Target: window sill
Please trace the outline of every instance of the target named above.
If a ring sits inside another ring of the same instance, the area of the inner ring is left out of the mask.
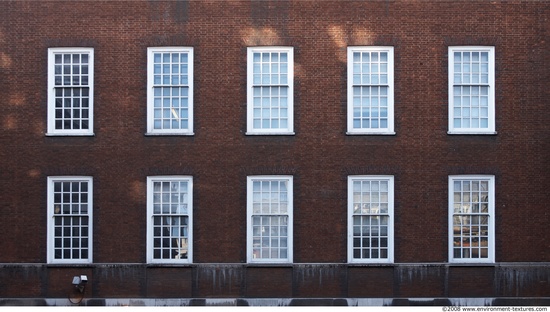
[[[91,137],[95,136],[95,133],[45,133],[45,136],[52,137]]]
[[[450,261],[452,262],[448,262],[449,267],[450,266],[467,267],[487,266],[494,266],[496,265],[494,261],[490,261],[482,262],[483,261],[475,262],[466,262]]]
[[[440,262],[418,263],[405,263],[385,262],[374,263],[376,262],[368,263],[345,263],[349,267],[412,267],[416,266],[427,267],[491,267],[500,265],[494,262],[468,262],[470,263],[462,262]]]
[[[51,263],[46,263],[46,266],[49,267],[69,267],[76,268],[74,267],[88,268],[97,265],[92,262],[49,262]]]
[[[371,262],[348,262],[347,265],[353,267],[380,267],[393,266],[397,265],[395,262],[391,261],[392,262],[387,261],[373,262],[375,261]]]
[[[158,132],[148,132],[143,135],[148,136],[194,136],[194,132],[179,132],[181,133],[173,132],[160,133]]]
[[[493,135],[497,135],[497,131],[484,132],[478,131],[466,132],[448,131],[447,134],[450,135],[486,135],[490,136]]]
[[[196,266],[196,263],[187,262],[185,263],[146,263],[146,266],[149,268],[169,268],[174,267],[178,268],[185,267],[192,267]]]
[[[295,135],[295,132],[259,132],[261,133],[255,132],[246,132],[245,134],[248,136],[291,136]]]
[[[348,132],[350,131],[346,132],[346,135],[353,136],[364,136],[362,135],[369,136],[377,135],[388,136],[392,136],[396,135],[396,132]]]
[[[250,268],[250,267],[254,268],[255,267],[261,268],[272,267],[292,267],[296,264],[295,263],[289,262],[279,262],[281,263],[275,262],[249,262],[245,264],[245,266]]]

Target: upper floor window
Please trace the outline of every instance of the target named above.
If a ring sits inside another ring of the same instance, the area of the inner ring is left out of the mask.
[[[461,47],[449,47],[449,134],[495,134],[495,64],[494,47],[486,47],[465,46]]]
[[[494,221],[495,217],[494,210],[495,205],[494,192],[494,176],[459,176],[449,176],[449,262],[494,262]]]
[[[192,186],[193,181],[191,176],[155,176],[147,178],[147,259],[148,263],[192,263],[192,245],[193,241],[192,230],[193,213]]]
[[[93,135],[93,92],[94,52],[93,48],[50,48],[48,51],[48,126],[47,135]]]
[[[70,176],[68,177],[48,177],[47,186],[48,198],[47,202],[48,228],[48,263],[92,263],[92,245],[92,177],[82,177]]]
[[[253,48],[248,48],[247,65],[247,134],[288,135],[294,134],[293,125],[293,48],[289,47],[255,47]]]
[[[388,263],[393,262],[393,224],[394,196],[393,192],[394,188],[394,176],[350,176],[348,179],[348,262],[353,263],[383,262]]]
[[[250,176],[247,180],[247,258],[248,262],[279,263],[291,263],[293,260],[293,243],[293,180],[292,176]]]
[[[394,134],[394,82],[393,47],[348,47],[348,130],[348,134]]]
[[[193,48],[177,47],[155,47],[153,48],[148,48],[148,78],[147,101],[147,130],[148,134],[160,134],[193,135]]]

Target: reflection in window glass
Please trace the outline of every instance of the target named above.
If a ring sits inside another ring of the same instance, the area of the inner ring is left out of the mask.
[[[349,252],[349,262],[391,262],[393,253],[393,177],[389,176],[350,176],[348,185],[349,189],[349,229],[350,233]]]
[[[450,185],[451,232],[452,246],[452,259],[460,261],[465,259],[468,260],[491,261],[492,257],[493,218],[492,212],[494,203],[492,202],[493,194],[493,177],[477,177],[473,178],[456,176],[451,178]]]
[[[193,116],[192,96],[193,92],[193,52],[192,48],[167,47],[169,48],[148,48],[148,55],[149,68],[148,75],[148,133],[154,133],[177,134],[192,134]]]
[[[149,256],[149,262],[191,262],[191,254],[192,232],[191,228],[192,214],[192,188],[191,186],[192,182],[190,177],[152,177],[148,178],[149,197],[148,201],[149,225],[150,244],[148,252]]]
[[[260,177],[248,177],[248,210],[249,252],[248,256],[249,262],[291,262],[292,246],[292,178],[285,176],[264,176]]]
[[[388,134],[393,134],[393,47],[348,47],[348,133],[363,134],[373,133]]]
[[[279,134],[292,133],[293,125],[293,52],[292,48],[280,47],[266,47],[264,48],[249,48],[248,53],[248,133],[255,134]]]
[[[494,47],[449,47],[449,117],[449,130],[457,133],[470,131],[490,133],[494,131]]]

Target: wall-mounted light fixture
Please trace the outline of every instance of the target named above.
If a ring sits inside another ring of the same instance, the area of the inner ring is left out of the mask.
[[[73,279],[72,283],[79,292],[83,293],[87,284],[88,280],[87,275],[81,275],[79,276],[74,276]]]

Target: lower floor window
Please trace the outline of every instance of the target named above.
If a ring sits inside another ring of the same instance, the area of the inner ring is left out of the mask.
[[[48,262],[53,263],[87,263],[92,261],[92,177],[48,177],[48,205],[49,235]]]
[[[147,200],[148,220],[148,262],[153,263],[171,263],[192,262],[192,178],[184,176],[166,176],[162,177],[148,177],[148,196]]]
[[[292,211],[293,207],[292,202],[292,177],[288,176],[255,176],[253,177],[248,177],[247,186],[248,250],[248,262],[292,262]]]
[[[358,262],[393,262],[393,176],[349,176],[348,181],[348,259],[349,263]]]
[[[495,227],[495,177],[491,175],[451,175],[448,181],[448,194],[449,262],[460,263],[494,263]],[[347,247],[349,263],[392,263],[394,259],[394,177],[390,175],[354,175],[348,177],[348,242]],[[291,263],[293,259],[293,177],[284,175],[247,176],[247,262],[252,263]],[[193,241],[193,178],[189,176],[153,176],[147,178],[147,263],[192,263]],[[48,263],[92,263],[92,187],[92,177],[80,176],[48,177],[47,191],[48,237]]]
[[[494,257],[493,244],[494,238],[494,176],[449,176],[449,210],[450,246],[449,257],[451,262],[494,262]]]

